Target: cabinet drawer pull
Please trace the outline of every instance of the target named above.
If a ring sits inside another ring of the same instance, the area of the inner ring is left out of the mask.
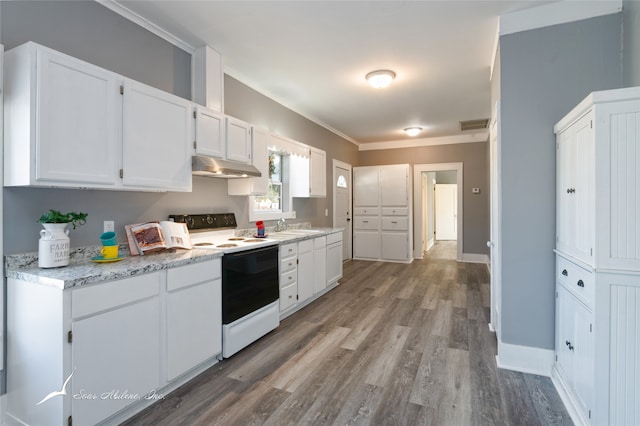
[[[396,224],[399,222],[395,221],[391,221],[392,224]]]
[[[575,188],[568,188],[567,191],[568,194],[576,193],[574,192],[576,191]]]
[[[583,280],[579,280],[577,283],[577,286],[580,287],[584,288],[584,284]]]
[[[573,351],[574,350],[574,346],[572,345],[570,341],[567,340],[565,343],[566,343],[566,345],[569,349],[569,350]]]
[[[568,276],[568,271],[565,269],[564,268],[561,274],[564,276]]]
[[[369,221],[365,220],[364,219],[363,223],[369,223]]]

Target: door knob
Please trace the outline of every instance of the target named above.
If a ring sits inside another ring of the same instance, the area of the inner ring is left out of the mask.
[[[488,245],[486,246],[490,248],[495,246],[494,245],[492,242],[493,241],[487,241],[486,245]]]

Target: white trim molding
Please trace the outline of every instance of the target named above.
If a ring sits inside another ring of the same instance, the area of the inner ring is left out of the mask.
[[[469,143],[487,142],[489,135],[488,130],[469,134],[441,137],[425,138],[420,139],[402,140],[379,142],[365,143],[359,144],[359,151],[378,150],[408,148],[443,145]]]
[[[467,253],[463,253],[462,258],[462,262],[469,263],[480,263],[488,265],[490,264],[490,259],[488,255],[487,254]]]
[[[501,368],[531,374],[542,375],[540,376],[550,377],[554,360],[555,350],[510,344],[498,340],[498,354],[496,357],[497,366]]]
[[[413,164],[413,194],[414,248],[413,259],[422,259],[423,235],[423,229],[424,219],[422,214],[423,192],[421,174],[427,172],[444,171],[455,170],[457,178],[457,235],[457,250],[456,259],[459,263],[463,261],[463,211],[464,213],[463,204],[463,162],[458,162],[454,163]]]
[[[590,18],[621,12],[623,7],[622,0],[608,0],[606,1],[563,1],[555,2],[532,8],[510,13],[500,16],[499,21],[499,35],[505,35],[560,24],[573,22]]]
[[[194,54],[195,47],[155,24],[126,7],[116,0],[95,0],[100,4],[132,22],[149,31],[159,37],[190,54]]]

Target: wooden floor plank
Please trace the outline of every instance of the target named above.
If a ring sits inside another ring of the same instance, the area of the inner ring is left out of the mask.
[[[314,302],[282,321],[279,327],[230,358],[223,360],[123,424],[140,425],[357,425],[570,425],[571,421],[549,378],[498,369],[495,360],[497,346],[495,336],[488,328],[490,299],[489,275],[487,265],[456,262],[456,242],[438,242],[423,258],[410,264],[358,261],[346,262],[339,285]]]

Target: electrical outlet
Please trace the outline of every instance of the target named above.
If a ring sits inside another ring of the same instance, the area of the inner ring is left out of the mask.
[[[114,221],[104,221],[103,228],[103,232],[115,231],[114,230]]]

